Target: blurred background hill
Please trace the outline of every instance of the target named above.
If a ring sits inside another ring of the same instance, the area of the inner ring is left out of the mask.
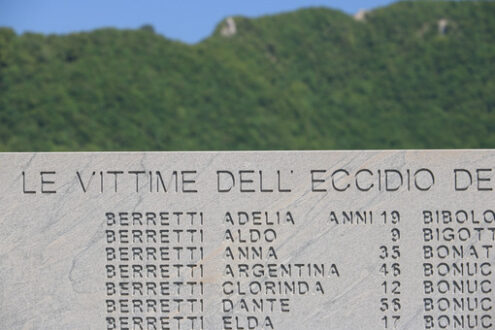
[[[230,17],[219,23],[213,35],[199,43],[193,45],[166,39],[148,25],[136,30],[101,29],[90,32],[65,35],[17,34],[10,28],[0,28],[0,151],[57,150],[194,150],[412,148],[495,148],[495,2],[425,2],[402,2],[353,16],[325,8],[306,9],[253,19]]]

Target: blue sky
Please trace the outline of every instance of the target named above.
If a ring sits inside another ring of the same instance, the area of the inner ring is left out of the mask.
[[[338,1],[294,0],[142,0],[0,0],[0,26],[12,27],[19,33],[27,31],[45,33],[66,33],[91,30],[97,28],[110,26],[120,28],[137,28],[145,24],[150,24],[154,26],[156,31],[170,38],[192,43],[196,42],[210,35],[217,24],[224,18],[231,15],[241,15],[253,17],[287,11],[305,7],[322,6],[341,10],[351,14],[356,13],[360,9],[369,9],[390,4],[392,0],[342,0]]]

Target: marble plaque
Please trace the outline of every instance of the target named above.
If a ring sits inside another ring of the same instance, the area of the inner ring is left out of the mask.
[[[430,151],[405,151],[205,152],[61,153],[0,153],[0,329],[415,329],[495,329],[495,150],[470,150]]]

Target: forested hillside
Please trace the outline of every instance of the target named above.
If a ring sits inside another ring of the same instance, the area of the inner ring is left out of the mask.
[[[238,17],[220,22],[214,34],[198,44],[190,45],[166,39],[147,26],[137,30],[105,29],[63,36],[32,34],[17,35],[9,28],[0,28],[0,151],[107,150],[344,149],[373,148],[495,148],[495,2],[427,2],[403,2],[369,12],[359,19],[331,9],[316,8],[253,19]]]

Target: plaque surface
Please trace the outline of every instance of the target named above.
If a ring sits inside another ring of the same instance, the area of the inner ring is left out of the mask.
[[[495,329],[495,150],[453,150],[449,151],[378,151],[121,153],[3,153],[0,158],[0,329]]]

